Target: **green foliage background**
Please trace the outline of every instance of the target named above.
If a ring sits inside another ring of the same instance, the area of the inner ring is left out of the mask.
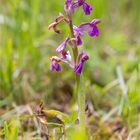
[[[59,12],[63,13],[63,7],[64,1],[60,0],[45,0],[0,0],[0,107],[6,106],[6,108],[10,108],[13,102],[20,104],[25,104],[31,102],[38,102],[42,100],[47,103],[57,102],[53,95],[58,94],[56,97],[64,93],[70,92],[64,87],[68,86],[72,91],[74,81],[73,72],[68,66],[64,65],[62,66],[63,70],[59,73],[51,73],[49,69],[50,61],[50,57],[55,54],[56,56],[55,49],[65,38],[69,32],[68,27],[62,23],[59,27],[62,31],[62,35],[58,35],[53,32],[48,30],[48,26],[57,16]],[[117,107],[120,114],[130,129],[130,130],[138,127],[138,123],[140,108],[140,0],[106,0],[108,1],[100,0],[86,0],[95,8],[90,16],[84,16],[83,11],[80,9],[74,13],[73,18],[75,25],[79,25],[81,22],[88,21],[94,18],[100,18],[102,22],[99,26],[100,34],[98,38],[83,37],[84,43],[82,47],[86,50],[90,57],[90,60],[86,63],[83,76],[84,76],[87,98],[91,98],[93,106],[97,111],[101,112],[102,116],[106,115],[111,110]],[[104,107],[109,106],[109,109],[105,109]]]

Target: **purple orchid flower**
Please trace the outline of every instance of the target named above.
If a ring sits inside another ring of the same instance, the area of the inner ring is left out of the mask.
[[[67,64],[73,69],[74,69],[74,63],[73,62],[69,51],[65,51],[65,49],[62,53],[62,57],[54,56],[53,56],[50,58],[51,60],[50,70],[53,71],[57,71],[57,72],[61,71],[61,66],[60,68],[59,62],[63,62]]]
[[[64,50],[60,53],[62,54],[62,59],[66,60],[65,59],[67,58],[68,52]]]
[[[68,7],[72,4],[72,0],[66,0],[66,3]]]
[[[63,62],[67,64],[73,69],[74,69],[74,61],[73,63],[72,58],[69,51],[66,52],[66,50],[63,55],[62,53],[62,58],[61,58]]]
[[[89,23],[90,29],[88,32],[89,36],[93,37],[94,36],[98,36],[99,35],[99,31],[96,25],[101,22],[100,21],[99,19],[95,19],[93,20]]]
[[[82,45],[82,41],[80,37],[81,36],[77,36],[77,46]]]
[[[97,36],[99,35],[99,31],[97,25],[97,24],[101,22],[100,19],[95,19],[90,22],[84,23],[82,24],[78,27],[80,31],[80,29],[84,30],[82,29],[87,30],[88,30],[88,33],[90,37]]]
[[[85,35],[84,34],[83,30],[85,29],[81,28],[76,27],[78,26],[73,26],[74,35],[76,38],[76,42],[78,46],[82,44],[82,41],[80,37],[81,36]]]
[[[74,72],[78,75],[80,75],[82,71],[85,60],[86,62],[89,58],[89,57],[85,52],[81,52],[80,56],[80,60],[79,64],[75,67]]]
[[[62,59],[62,61],[70,66],[70,68],[74,69],[74,63],[72,59],[71,55],[69,51],[68,51],[66,52],[65,53],[65,57],[63,54]]]
[[[93,9],[90,5],[85,2],[85,0],[78,0],[75,2],[74,3],[72,7],[74,9],[79,8],[77,7],[83,6],[83,10],[86,15],[90,15],[90,13]]]
[[[61,67],[60,66],[56,61],[52,61],[50,68],[51,71],[58,71],[56,72],[61,71]]]
[[[69,37],[67,37],[65,41],[61,44],[60,44],[56,50],[56,52],[60,53],[64,51],[66,47],[69,40]]]
[[[56,56],[52,56],[51,58],[51,62],[52,62],[50,66],[50,70],[53,71],[58,71],[56,72],[61,71],[61,68],[59,64],[58,63],[62,61],[62,59]]]
[[[72,0],[66,0],[65,7],[64,5],[64,10],[68,17],[70,17],[73,12],[74,14],[74,9],[72,5],[73,4]]]

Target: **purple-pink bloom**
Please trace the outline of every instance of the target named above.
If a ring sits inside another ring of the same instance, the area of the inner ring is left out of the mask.
[[[74,72],[78,75],[80,75],[82,71],[83,67],[83,65],[84,63],[80,61],[76,68],[75,67]]]
[[[56,50],[56,52],[61,53],[66,47],[69,40],[69,37],[67,37],[65,41],[61,44],[60,44]]]
[[[96,25],[99,23],[100,23],[100,19],[96,19],[92,20],[89,24],[90,28],[89,33],[88,31],[89,36],[93,37],[94,36],[98,36],[99,35],[99,31]]]
[[[77,36],[75,37],[79,36],[83,36],[84,34],[84,32],[82,32],[86,29],[84,28],[80,28],[74,25],[73,28],[74,36]]]
[[[64,7],[64,10],[68,17],[72,16],[71,15],[74,11],[74,9],[72,5],[73,4],[72,0],[66,0],[66,3]]]
[[[90,12],[93,10],[91,6],[84,1],[86,0],[76,0],[78,1],[74,2],[73,7],[72,5],[73,10],[81,6],[83,6],[83,10],[86,15],[90,15]]]
[[[88,60],[89,58],[89,56],[84,52],[83,51],[80,55],[80,60],[79,64],[75,67],[74,72],[78,75],[80,75],[83,69],[84,62]]]
[[[84,62],[88,60],[89,58],[89,57],[85,52],[81,52],[80,57],[80,61]]]
[[[62,59],[66,59],[68,54],[68,52],[64,50],[60,53],[62,54]]]
[[[73,29],[74,35],[76,39],[76,42],[78,46],[82,44],[82,41],[80,37],[81,36],[85,35],[84,34],[83,30],[85,29],[79,28],[76,26],[74,26]]]
[[[51,58],[51,62],[50,69],[52,71],[58,71],[56,72],[61,71],[61,68],[59,64],[58,63],[62,61],[62,59],[56,56],[52,56]]]
[[[90,15],[91,10],[92,12],[92,7],[88,4],[87,3],[83,3],[83,9],[86,15]]]
[[[60,58],[62,62],[63,62],[67,64],[73,69],[74,67],[74,62],[73,62],[69,51],[66,52],[65,50],[63,53],[62,51],[62,57]]]
[[[78,46],[82,44],[82,40],[81,40],[80,36],[77,36],[77,42],[76,40],[77,46]]]
[[[88,30],[88,32],[89,36],[93,37],[94,36],[98,36],[99,35],[99,31],[97,25],[97,24],[101,22],[100,19],[95,19],[90,22],[85,23],[81,24],[78,28],[80,29],[78,30],[83,29]]]
[[[51,71],[61,71],[61,67],[60,66],[56,61],[52,61],[50,68]]]
[[[66,3],[68,7],[72,4],[72,0],[66,0]]]
[[[88,31],[89,36],[93,37],[94,36],[98,36],[99,35],[99,31],[97,27],[98,26],[95,26]]]

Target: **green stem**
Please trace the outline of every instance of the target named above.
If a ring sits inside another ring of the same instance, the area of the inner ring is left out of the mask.
[[[78,51],[77,45],[75,41],[73,41],[73,45],[74,45],[72,48],[74,59],[74,65],[76,68],[77,63]],[[70,23],[69,27],[70,25],[71,37],[74,38],[73,26],[72,19],[70,19]]]
[[[81,77],[75,74],[75,82],[76,80],[75,85],[76,90],[75,88],[75,94],[77,95],[78,101],[79,117],[79,124],[81,129],[85,131],[85,94],[82,92],[80,91],[79,93],[80,78]],[[74,67],[76,67],[78,63],[78,50],[77,45],[75,41],[73,41],[73,43],[74,47],[72,48],[73,52],[74,62]],[[74,38],[73,26],[72,19],[71,17],[70,20],[70,25],[69,23],[71,33],[71,37]]]
[[[80,84],[81,86],[80,76],[76,76],[76,83],[77,87],[76,85],[77,90],[76,88],[78,101],[79,116],[79,123],[80,127],[84,132],[85,130],[85,94],[83,90],[83,87],[80,87],[79,89]]]

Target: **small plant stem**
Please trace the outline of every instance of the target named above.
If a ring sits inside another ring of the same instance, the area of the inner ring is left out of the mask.
[[[75,85],[76,83],[75,89],[76,87],[75,91],[78,99],[77,98],[78,102],[79,116],[79,125],[81,129],[85,131],[85,94],[82,92],[83,93],[79,92],[80,78],[80,76],[75,74]],[[76,41],[71,42],[73,43],[73,49],[72,47],[73,52],[74,62],[74,67],[75,65],[75,68],[78,63],[78,50],[77,46]],[[70,16],[70,22],[69,26],[70,26],[71,37],[74,38],[75,36],[74,37],[73,26],[72,19]]]
[[[82,86],[80,90],[79,91],[80,80],[80,76],[77,76],[77,81],[76,79],[77,85],[77,91],[78,97],[77,95],[78,99],[78,102],[79,114],[80,128],[85,129],[85,94],[82,89],[83,89]]]
[[[78,49],[75,41],[71,42],[73,43],[72,52],[73,50],[74,62],[74,63],[75,68],[77,64],[78,50]],[[71,33],[71,37],[74,38],[73,26],[72,19],[71,17],[70,20],[70,25],[69,23]]]

